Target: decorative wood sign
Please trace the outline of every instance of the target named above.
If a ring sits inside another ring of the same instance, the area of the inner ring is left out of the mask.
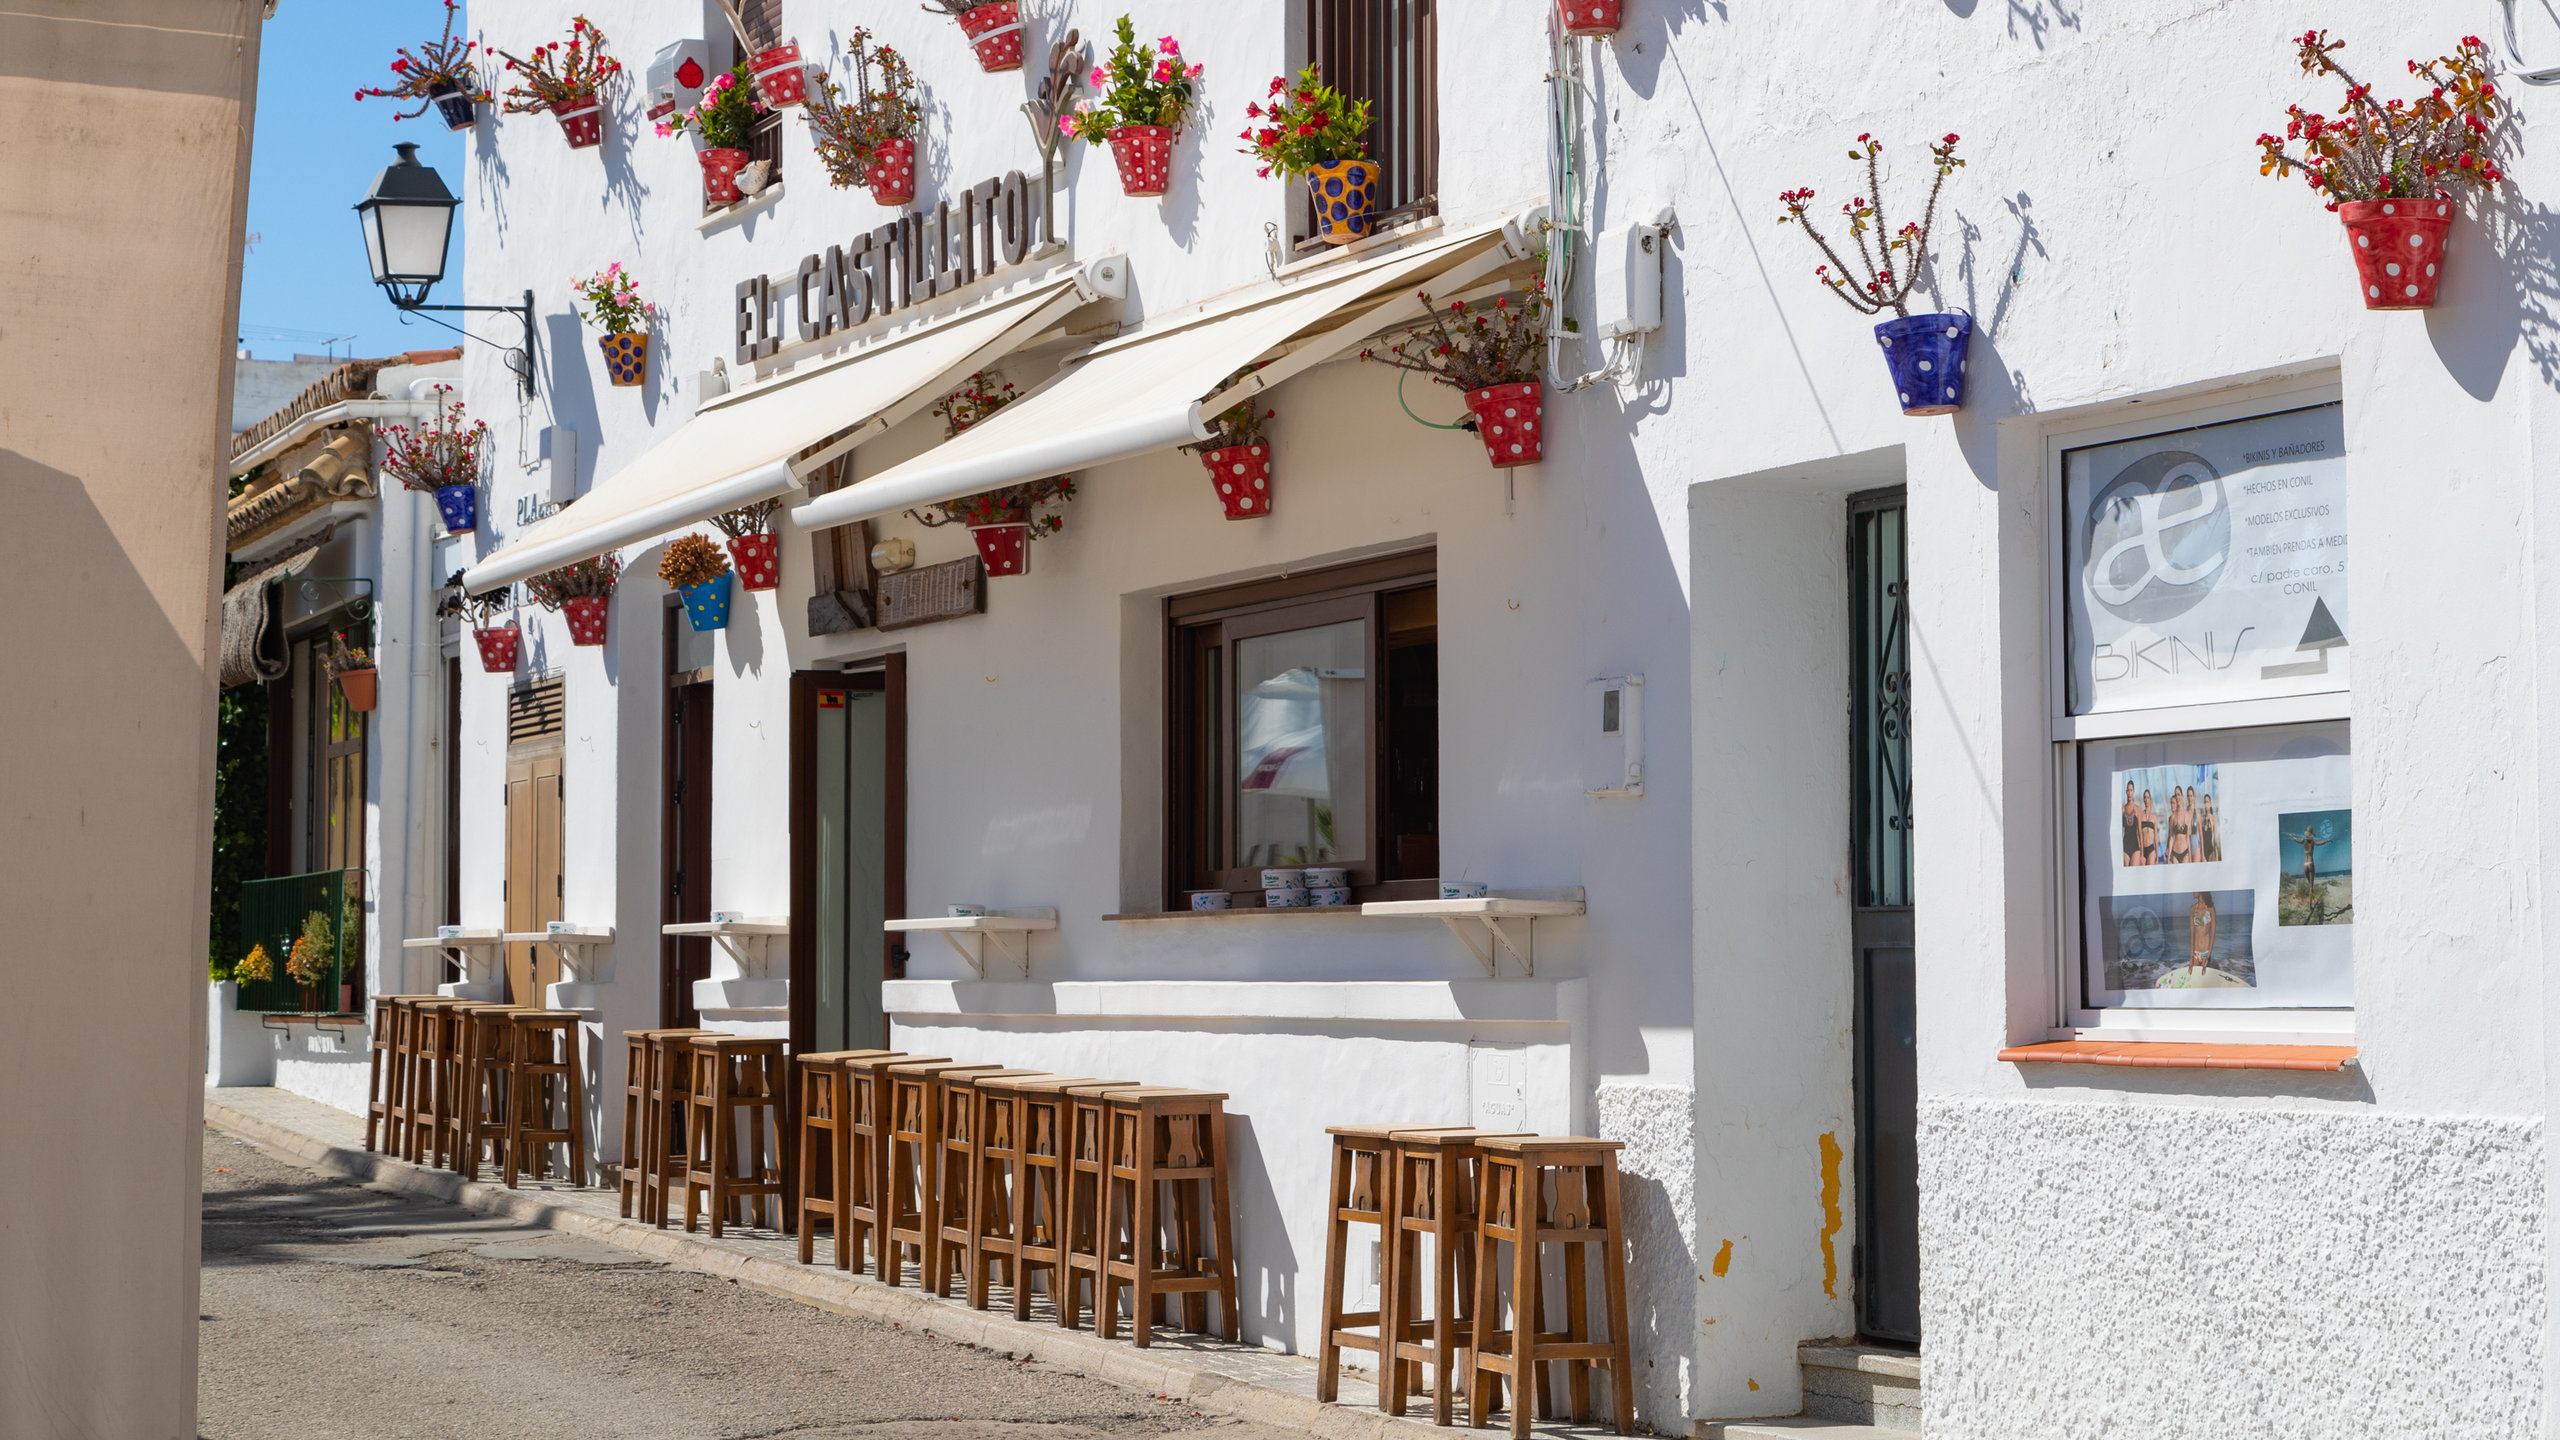
[[[973,557],[878,577],[878,629],[889,631],[985,612],[986,583],[981,559]]]

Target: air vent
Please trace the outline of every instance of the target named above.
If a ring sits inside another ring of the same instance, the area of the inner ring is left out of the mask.
[[[563,681],[555,678],[534,683],[512,691],[509,697],[508,739],[511,745],[522,741],[561,735],[563,728]]]

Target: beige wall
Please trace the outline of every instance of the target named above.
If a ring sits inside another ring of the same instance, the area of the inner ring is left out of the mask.
[[[193,1437],[195,1429],[199,1128],[212,774],[218,523],[257,53],[260,0],[21,0],[0,16],[0,479],[11,535],[0,573],[0,612],[10,617],[12,674],[0,700],[0,1134],[0,1436]]]

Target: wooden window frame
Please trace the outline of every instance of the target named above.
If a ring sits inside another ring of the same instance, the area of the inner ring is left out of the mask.
[[[1373,219],[1388,226],[1438,213],[1440,112],[1437,66],[1438,0],[1306,0],[1304,27],[1306,61],[1321,67],[1323,78],[1353,101],[1368,100],[1373,108],[1367,156],[1381,166]],[[1302,241],[1316,233],[1311,199],[1301,206],[1294,224]]]
[[[1365,622],[1366,686],[1363,722],[1368,745],[1364,802],[1368,856],[1346,861],[1355,901],[1428,898],[1436,894],[1436,877],[1398,875],[1387,827],[1392,779],[1385,603],[1392,594],[1437,586],[1436,550],[1421,551],[1171,598],[1166,603],[1166,722],[1165,907],[1178,910],[1188,889],[1222,889],[1237,893],[1249,909],[1259,904],[1259,868],[1203,862],[1232,835],[1227,792],[1238,769],[1233,670],[1226,654],[1237,640],[1357,619]]]

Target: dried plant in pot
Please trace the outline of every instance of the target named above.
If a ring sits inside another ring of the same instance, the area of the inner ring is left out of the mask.
[[[1183,124],[1194,106],[1193,84],[1205,67],[1184,62],[1176,37],[1167,34],[1146,47],[1137,42],[1131,17],[1124,15],[1117,22],[1115,47],[1090,74],[1094,94],[1079,102],[1059,121],[1062,134],[1111,148],[1126,196],[1161,197],[1169,185],[1171,158]]]
[[[307,1013],[320,1011],[321,987],[334,983],[337,970],[337,943],[335,929],[326,911],[315,910],[307,913],[301,932],[290,946],[284,966],[288,978],[300,988],[301,1009]]]
[[[573,293],[579,297],[581,318],[606,330],[598,340],[612,386],[635,387],[646,383],[647,325],[657,312],[655,305],[640,298],[634,278],[616,261],[591,277],[570,282]]]
[[[328,641],[327,666],[350,710],[369,713],[375,708],[378,697],[378,670],[375,663],[369,621],[332,632]]]
[[[857,27],[849,38],[847,61],[851,90],[840,89],[830,77],[820,74],[804,114],[818,155],[833,187],[869,186],[878,204],[894,207],[913,201],[918,163],[916,141],[922,129],[923,113],[914,71],[893,47],[870,45],[870,31]]]
[[[1265,99],[1247,104],[1245,114],[1252,123],[1241,134],[1243,152],[1261,161],[1260,174],[1306,179],[1317,220],[1319,238],[1339,245],[1364,238],[1370,233],[1374,191],[1380,171],[1378,165],[1365,157],[1366,133],[1372,120],[1369,101],[1350,102],[1341,92],[1323,82],[1319,67],[1310,65],[1293,84],[1284,77],[1273,77]]]
[[[706,207],[736,203],[744,197],[738,178],[750,161],[752,133],[757,122],[768,112],[749,81],[745,63],[712,77],[701,89],[694,107],[656,121],[655,133],[661,137],[688,135],[695,141],[702,174]]]
[[[1964,312],[1911,315],[1907,301],[1930,257],[1929,241],[1936,205],[1947,178],[1967,163],[1954,155],[1960,137],[1951,132],[1930,146],[1934,176],[1921,219],[1893,229],[1884,215],[1880,158],[1884,145],[1867,133],[1859,135],[1848,157],[1865,165],[1865,193],[1841,205],[1852,253],[1865,277],[1860,281],[1845,258],[1815,226],[1807,210],[1815,193],[1810,187],[1783,192],[1781,224],[1798,223],[1827,260],[1814,271],[1825,287],[1860,314],[1879,315],[1889,309],[1897,317],[1874,327],[1904,414],[1915,418],[1948,414],[1961,408],[1973,318]]]
[[[2431,87],[2428,94],[2408,100],[2375,101],[2372,90],[2331,57],[2346,44],[2313,30],[2295,39],[2303,74],[2336,76],[2346,87],[2344,112],[2333,118],[2290,105],[2285,135],[2260,134],[2261,175],[2299,174],[2338,216],[2348,235],[2367,309],[2428,309],[2436,300],[2447,239],[2462,194],[2493,191],[2506,177],[2499,161],[2506,135],[2485,46],[2477,36],[2465,36],[2454,55],[2407,63],[2408,72]]]
[[[529,58],[498,50],[516,81],[505,93],[503,108],[506,113],[552,112],[559,120],[571,149],[590,148],[601,144],[603,133],[603,89],[623,73],[621,62],[607,54],[604,33],[583,15],[576,15],[567,39],[536,47]]]
[[[779,500],[765,500],[714,515],[711,523],[729,538],[726,547],[734,563],[741,587],[750,591],[768,591],[778,587],[778,538],[772,526],[780,505]]]
[[[995,73],[1019,70],[1024,62],[1022,18],[1017,0],[925,0],[924,10],[953,17],[967,37],[984,72]]]
[[[581,560],[528,578],[524,585],[531,598],[544,608],[566,615],[573,646],[589,647],[604,645],[611,599],[617,589],[622,567],[619,556],[610,553]]]
[[[1277,412],[1263,407],[1258,392],[1222,410],[1211,423],[1212,438],[1184,448],[1201,456],[1228,520],[1257,519],[1271,514],[1273,500],[1270,444],[1263,430]],[[1227,379],[1225,386],[1236,385],[1260,367],[1258,363],[1241,368]]]
[[[1389,364],[1462,391],[1490,463],[1497,469],[1540,463],[1543,443],[1543,364],[1549,303],[1542,278],[1517,295],[1506,295],[1472,306],[1460,300],[1439,306],[1426,291],[1418,295],[1430,317],[1383,347],[1361,350],[1360,359]]]
[[[1075,498],[1074,482],[1063,476],[1015,484],[905,513],[930,528],[959,523],[969,528],[989,577],[1021,575],[1027,572],[1028,542],[1061,532],[1064,521],[1054,510]],[[1018,398],[1016,389],[993,371],[974,372],[963,385],[936,404],[932,412],[946,421],[946,436],[956,436]]]
[[[509,589],[504,588],[461,600],[462,613],[472,626],[474,641],[486,673],[512,673],[516,667],[521,649],[521,632],[513,618]]]
[[[478,489],[486,470],[490,432],[486,423],[469,419],[464,403],[452,398],[453,386],[440,384],[432,387],[438,409],[432,422],[413,427],[390,423],[379,427],[384,453],[381,469],[408,490],[432,493],[442,522],[449,534],[471,533],[478,527]]]
[[[456,39],[452,31],[460,12],[459,0],[445,0],[445,25],[439,40],[411,49],[399,46],[390,67],[397,78],[392,86],[359,88],[354,98],[418,99],[418,108],[394,116],[395,121],[416,118],[432,106],[451,131],[469,130],[476,122],[476,105],[493,100],[472,57],[477,42]]]
[[[680,593],[690,626],[698,632],[722,629],[727,627],[732,572],[730,560],[708,537],[689,533],[668,543],[656,571],[663,582]]]

